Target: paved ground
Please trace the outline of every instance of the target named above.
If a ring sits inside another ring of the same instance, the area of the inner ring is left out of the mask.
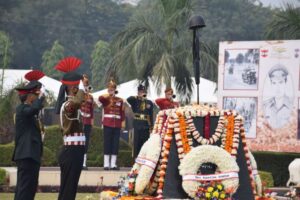
[[[121,168],[120,171],[104,171],[103,168],[97,167],[91,167],[87,169],[89,170],[83,170],[79,181],[79,185],[84,186],[97,186],[101,185],[110,186],[117,186],[118,180],[119,182],[121,176],[126,176],[127,174],[130,170],[130,168]],[[41,167],[39,177],[39,185],[44,186],[42,185],[53,186],[58,186],[60,183],[60,171],[59,167]],[[16,184],[16,180],[17,168],[15,167],[1,167],[4,169],[8,172],[10,181],[8,186],[15,186]],[[0,200],[2,200],[1,197]]]

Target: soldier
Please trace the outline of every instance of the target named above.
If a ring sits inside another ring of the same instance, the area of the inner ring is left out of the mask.
[[[137,89],[138,91],[138,95],[127,98],[127,102],[131,105],[132,110],[134,114],[134,120],[133,124],[134,128],[134,158],[136,158],[139,153],[140,150],[143,145],[147,140],[148,139],[153,126],[153,105],[152,101],[148,100],[146,97],[146,90],[145,86],[141,85],[139,85]]]
[[[83,76],[73,72],[81,63],[80,59],[73,57],[69,57],[60,61],[55,68],[66,73],[63,76],[61,81],[62,83],[58,97],[57,102],[56,110],[60,112],[60,120],[63,137],[64,145],[59,156],[59,163],[61,171],[60,188],[58,200],[75,200],[77,191],[77,188],[82,168],[85,149],[85,136],[82,127],[81,119],[80,114],[80,108],[84,100],[84,91],[79,90],[79,83]]]
[[[160,110],[176,108],[179,107],[179,103],[174,101],[173,99],[177,98],[176,97],[175,93],[174,95],[173,93],[173,89],[171,88],[167,88],[165,91],[165,98],[159,98],[155,100],[155,103],[159,106]]]
[[[39,126],[38,117],[39,113],[43,106],[44,96],[43,92],[41,90],[42,84],[38,80],[45,75],[41,72],[36,70],[30,72],[25,75],[26,79],[31,81],[24,86],[18,87],[15,89],[18,91],[21,104],[17,106],[16,110],[15,125],[16,129],[15,138],[15,147],[13,155],[13,159],[17,164],[17,183],[15,191],[15,200],[32,200],[34,199],[38,184],[39,171],[41,162],[42,151],[43,147],[41,133],[41,127]]]
[[[274,95],[274,96],[264,101],[263,106],[264,104],[265,117],[272,128],[279,128],[285,125],[288,121],[289,120],[293,105],[292,99],[288,96],[286,94],[286,90],[288,89],[286,85],[287,81],[288,71],[283,65],[278,64],[271,68],[268,74],[269,78],[270,78],[271,86],[270,91],[273,91]]]
[[[83,168],[84,170],[88,170],[86,160],[87,162],[87,155],[89,144],[90,138],[90,134],[92,129],[93,123],[94,102],[93,97],[90,93],[92,89],[91,85],[89,85],[89,80],[87,75],[85,74],[84,73],[82,80],[84,88],[85,94],[85,101],[81,108],[82,121],[83,125],[83,130],[85,134],[86,139],[85,148],[84,160],[83,164]]]
[[[111,80],[108,84],[107,88],[108,90],[108,94],[102,95],[99,98],[100,103],[103,105],[104,113],[102,118],[104,142],[104,170],[120,170],[116,163],[117,162],[117,158],[119,147],[119,140],[121,129],[125,129],[125,119],[124,104],[123,100],[115,95],[117,94],[116,87],[116,83]]]

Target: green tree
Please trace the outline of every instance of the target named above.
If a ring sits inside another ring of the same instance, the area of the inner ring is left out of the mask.
[[[0,85],[1,87],[0,92],[1,96],[3,95],[3,91],[4,75],[4,71],[7,67],[8,68],[12,55],[12,53],[11,49],[12,43],[9,37],[5,32],[1,31],[0,32],[0,65],[2,69],[1,81]]]
[[[92,84],[96,90],[101,89],[104,87],[105,83],[105,75],[107,68],[107,66],[112,56],[111,55],[111,51],[109,45],[109,43],[101,40],[100,40],[95,44],[94,49],[91,55],[91,64],[92,80]]]
[[[300,39],[300,8],[290,3],[286,3],[283,9],[277,11],[274,15],[271,22],[268,25],[267,31],[265,33],[267,38],[272,39]]]
[[[0,144],[3,144],[8,143],[12,141],[14,136],[14,116],[16,105],[17,105],[19,104],[19,100],[17,92],[13,89],[11,89],[1,96],[0,97]]]
[[[44,73],[49,76],[55,78],[59,79],[60,75],[60,72],[54,69],[55,66],[58,62],[60,60],[63,58],[64,58],[64,47],[61,45],[60,45],[58,41],[55,41],[51,49],[45,51],[42,57],[42,68]]]
[[[191,94],[193,90],[192,86],[191,71],[192,68],[191,63],[191,42],[186,42],[191,40],[187,40],[188,32],[187,22],[192,13],[192,4],[191,0],[157,0],[153,1],[145,1],[140,4],[139,11],[130,20],[126,28],[116,35],[112,43],[114,54],[110,67],[110,72],[115,72],[122,81],[124,78],[131,79],[136,77],[147,84],[150,78],[154,81],[159,91],[156,91],[159,93],[161,89],[161,84],[164,83],[168,86],[171,86],[171,77],[175,77],[175,85],[180,95],[181,101],[189,101]],[[201,42],[201,61],[206,64],[201,66],[211,69],[215,68],[216,62],[209,53],[210,48]]]

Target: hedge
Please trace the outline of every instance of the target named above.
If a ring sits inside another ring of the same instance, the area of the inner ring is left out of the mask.
[[[300,153],[288,153],[268,152],[254,152],[253,154],[257,163],[258,169],[259,170],[269,172],[272,174],[274,181],[274,186],[286,186],[286,184],[289,178],[289,174],[288,167],[291,162],[295,159],[300,157]]]
[[[274,187],[274,182],[272,174],[269,172],[262,171],[258,171],[260,177],[263,184],[265,184],[265,187],[269,188],[270,187]]]
[[[57,125],[53,126],[46,127],[46,133],[44,143],[44,150],[42,160],[42,166],[58,166],[58,156],[63,143],[61,131]],[[87,162],[88,166],[103,166],[103,138],[102,129],[98,127],[93,127],[91,135]],[[127,167],[131,167],[133,163],[133,159],[131,155],[132,151],[130,146],[127,142],[120,138],[120,147],[118,159],[118,166]],[[15,166],[15,163],[11,161],[14,147],[14,143],[8,143],[10,144],[0,145],[0,166]]]
[[[6,170],[0,168],[0,185],[4,185],[6,182]]]

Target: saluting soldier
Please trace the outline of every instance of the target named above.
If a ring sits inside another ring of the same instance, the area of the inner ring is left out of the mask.
[[[78,58],[72,57],[67,57],[59,62],[55,69],[65,72],[61,80],[62,84],[60,90],[57,101],[56,111],[60,114],[60,120],[64,143],[59,158],[59,163],[61,172],[59,193],[58,200],[75,200],[77,191],[78,184],[82,168],[85,149],[85,143],[86,139],[83,131],[83,127],[81,121],[80,109],[82,104],[84,101],[84,91],[79,89],[79,84],[82,76],[73,71],[78,68],[81,62]]]
[[[141,148],[143,145],[147,140],[148,139],[153,126],[153,105],[152,101],[151,101],[146,98],[146,90],[145,86],[141,85],[140,84],[137,88],[138,92],[137,96],[132,96],[128,98],[127,97],[127,101],[131,106],[131,108],[134,114],[134,124],[133,122],[134,130],[134,158],[136,158],[139,153]]]
[[[90,139],[90,134],[92,130],[94,113],[93,115],[94,109],[94,103],[93,96],[89,93],[92,91],[92,87],[89,83],[89,79],[87,75],[85,74],[83,74],[82,82],[84,87],[85,97],[85,101],[81,107],[81,111],[83,127],[83,130],[85,134],[86,139],[85,148],[84,160],[83,164],[83,168],[84,170],[88,170],[87,163],[87,155]]]
[[[42,72],[37,70],[33,70],[25,75],[25,79],[31,81],[24,86],[17,87],[16,90],[18,91],[21,104],[17,106],[16,110],[15,125],[16,130],[15,137],[15,147],[13,155],[13,161],[15,161],[17,165],[17,182],[14,200],[33,200],[35,196],[38,184],[39,171],[41,162],[42,151],[43,147],[41,133],[41,128],[39,125],[38,116],[43,106],[44,96],[43,92],[41,90],[42,84],[38,80],[44,76]]]
[[[161,110],[170,109],[179,107],[179,103],[173,100],[177,97],[176,96],[174,93],[172,88],[166,88],[165,93],[165,98],[159,98],[155,100],[155,102],[158,106],[160,109]]]
[[[108,84],[107,88],[108,94],[101,95],[99,98],[100,103],[103,105],[103,111],[102,122],[103,126],[104,148],[104,170],[120,170],[116,163],[117,161],[117,157],[119,149],[119,140],[121,129],[125,128],[125,117],[124,100],[116,96],[117,91],[115,82],[111,80]]]

